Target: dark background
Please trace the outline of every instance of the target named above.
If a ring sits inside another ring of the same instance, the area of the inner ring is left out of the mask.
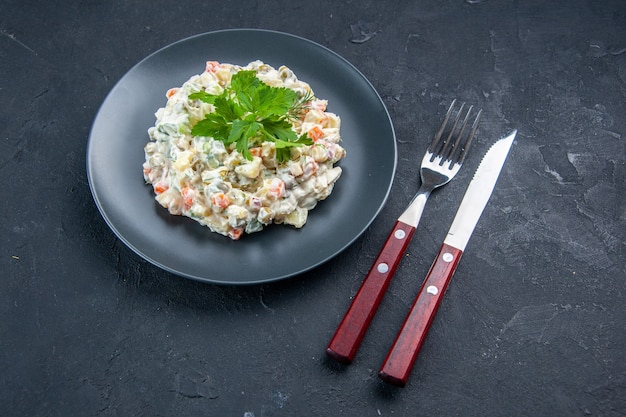
[[[267,416],[623,416],[626,412],[625,316],[626,238],[626,6],[623,1],[464,1],[460,0],[376,1],[43,1],[3,0],[0,7],[0,406],[1,416]],[[108,91],[139,60],[174,41],[203,32],[242,27],[283,31],[316,41],[346,58],[369,79],[385,102],[396,129],[399,158],[392,194],[380,215],[354,245],[329,262],[305,274],[272,284],[230,287],[190,281],[165,272],[138,257],[116,238],[99,214],[91,196],[85,170],[85,154],[91,124]],[[325,359],[324,349],[395,220],[418,187],[416,165],[446,108],[454,97],[482,106],[485,113],[473,151],[455,180],[431,197],[416,235],[352,366],[339,366]],[[488,144],[516,127],[519,134],[490,201],[464,255],[407,386],[397,390],[381,383],[375,375],[446,233],[461,196]]]

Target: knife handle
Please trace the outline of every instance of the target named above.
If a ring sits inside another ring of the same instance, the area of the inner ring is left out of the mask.
[[[385,243],[367,275],[344,317],[331,340],[326,350],[328,356],[342,363],[351,363],[371,321],[377,309],[405,251],[414,233],[417,228],[397,220]]]
[[[378,374],[380,379],[390,384],[402,387],[406,384],[413,365],[448,286],[463,252],[459,249],[444,243],[441,248],[426,277],[407,317]]]

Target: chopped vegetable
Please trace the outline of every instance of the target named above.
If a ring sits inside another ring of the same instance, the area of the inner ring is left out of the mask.
[[[272,223],[291,225],[299,229],[305,225],[309,211],[330,195],[343,169],[334,165],[346,155],[340,144],[340,117],[326,111],[327,101],[316,98],[308,84],[299,80],[291,70],[284,66],[276,69],[257,60],[243,67],[208,60],[204,72],[193,76],[181,86],[167,90],[167,104],[156,111],[156,124],[148,130],[150,141],[144,148],[145,158],[142,169],[145,182],[153,186],[156,201],[173,215],[187,216],[216,232],[235,240],[240,239],[243,234],[256,233]]]

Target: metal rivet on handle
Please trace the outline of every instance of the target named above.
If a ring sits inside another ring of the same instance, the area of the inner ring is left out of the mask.
[[[435,295],[439,294],[438,293],[438,288],[436,286],[432,285],[430,286],[428,286],[426,290],[428,294]]]
[[[384,273],[388,272],[389,268],[388,264],[384,263],[379,263],[377,266],[377,268],[378,272],[383,273]]]
[[[395,238],[399,239],[404,239],[406,235],[406,234],[404,230],[398,229],[400,230],[396,230],[394,234]]]
[[[446,262],[451,262],[453,259],[454,258],[452,254],[447,252],[443,254],[442,259]]]

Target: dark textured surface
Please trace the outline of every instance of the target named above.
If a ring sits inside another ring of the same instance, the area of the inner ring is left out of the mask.
[[[378,1],[108,2],[43,2],[4,0],[0,5],[0,140],[2,144],[0,204],[0,416],[320,416],[343,415],[376,416],[432,415],[451,416],[620,416],[626,414],[626,316],[624,307],[626,218],[626,11],[623,1],[500,1],[424,0],[387,3]],[[145,262],[119,242],[100,217],[90,194],[85,171],[86,142],[93,119],[110,88],[139,60],[171,42],[205,31],[241,27],[264,28],[288,32],[316,41],[345,57],[371,81],[389,109],[397,134],[399,154],[397,175],[388,204],[366,233],[342,255],[306,274],[278,283],[246,287],[211,286],[170,275]],[[393,223],[418,186],[415,166],[446,107],[454,97],[480,105],[485,111],[474,149],[456,179],[431,197],[414,239],[352,366],[337,366],[324,358],[325,347]],[[446,232],[463,191],[488,144],[515,127],[520,131],[490,202],[460,264],[406,388],[390,389],[377,380],[377,371]]]

